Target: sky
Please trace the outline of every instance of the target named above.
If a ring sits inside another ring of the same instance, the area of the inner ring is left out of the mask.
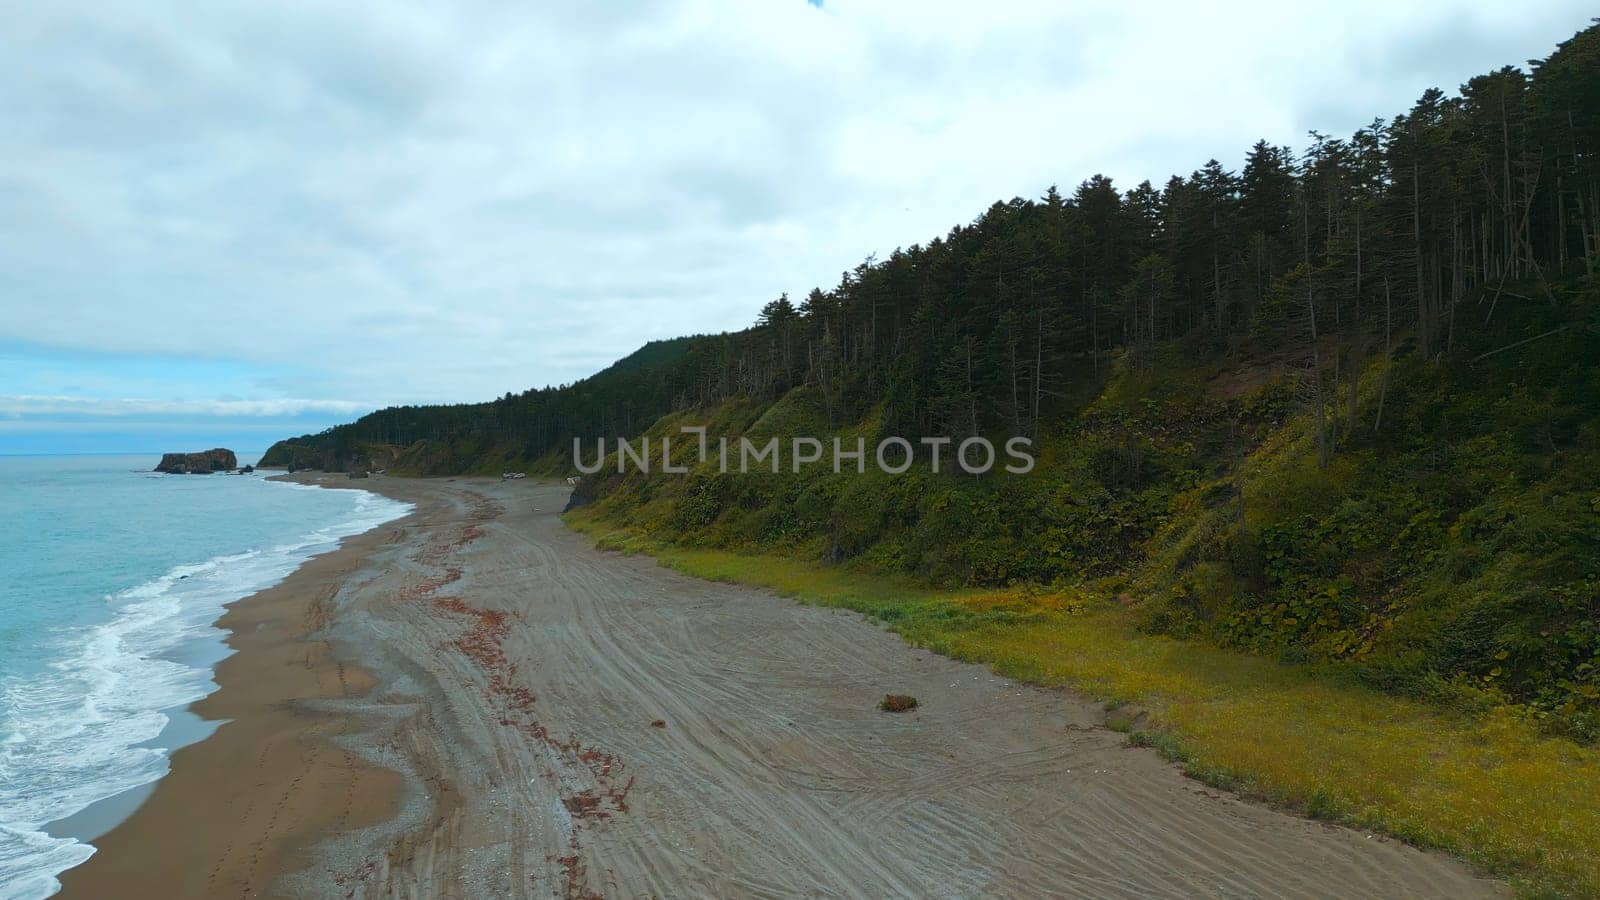
[[[1308,129],[1340,134],[1404,110],[1429,86],[1452,90],[1472,75],[1544,55],[1590,20],[1590,4],[1555,0],[1541,3],[1241,3],[1224,12],[1196,3],[947,2],[943,0],[751,0],[558,4],[411,3],[399,0],[167,3],[0,2],[0,454],[194,449],[215,444],[256,449],[396,403],[473,401],[586,376],[651,339],[747,327],[764,301],[828,286],[867,256],[930,240],[999,201],[1107,173],[1123,187],[1191,171],[1213,157],[1236,170],[1255,139],[1303,147]]]

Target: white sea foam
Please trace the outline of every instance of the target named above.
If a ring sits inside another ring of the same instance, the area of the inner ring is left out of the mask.
[[[163,575],[107,598],[115,611],[109,621],[60,636],[61,654],[49,676],[0,684],[0,702],[8,711],[5,733],[0,733],[0,899],[47,897],[60,887],[54,876],[90,857],[94,848],[75,839],[51,836],[42,830],[44,825],[74,814],[99,801],[161,778],[168,769],[167,750],[147,745],[167,727],[167,711],[196,701],[215,689],[211,670],[176,661],[186,646],[223,636],[213,625],[225,605],[281,581],[308,558],[334,548],[340,540],[406,514],[412,506],[360,491],[348,518],[291,542],[177,567]],[[297,490],[321,490],[310,486],[285,485]]]

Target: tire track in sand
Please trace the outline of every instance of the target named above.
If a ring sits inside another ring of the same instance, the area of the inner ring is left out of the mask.
[[[1101,726],[1100,708],[1064,693],[1030,688],[908,646],[855,614],[797,605],[761,591],[689,579],[642,559],[599,553],[558,521],[565,489],[522,482],[451,481],[406,488],[436,492],[437,511],[405,536],[335,613],[330,628],[355,647],[396,703],[418,711],[398,721],[392,738],[413,771],[449,781],[452,799],[398,839],[357,893],[373,896],[650,897],[654,896],[1467,897],[1501,895],[1503,888],[1438,855],[1244,803],[1186,779],[1174,767]],[[890,717],[874,705],[888,691],[916,694],[923,704],[913,713]]]

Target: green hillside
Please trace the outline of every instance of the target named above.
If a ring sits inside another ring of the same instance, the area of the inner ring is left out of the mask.
[[[1430,89],[1407,111],[1341,138],[1317,134],[1302,152],[1258,142],[1237,174],[1212,160],[1188,175],[1123,190],[1097,175],[1070,192],[1000,203],[940,238],[861,263],[832,288],[767,303],[750,330],[654,343],[590,379],[479,404],[383,409],[352,424],[275,444],[262,464],[330,468],[373,465],[421,475],[525,469],[571,474],[573,439],[674,435],[681,425],[704,424],[713,436],[885,438],[1032,438],[1039,465],[1028,475],[931,473],[925,452],[908,474],[718,473],[703,464],[686,476],[601,473],[579,490],[601,519],[686,545],[784,554],[950,586],[1071,586],[1095,601],[1132,607],[1144,631],[1192,637],[1294,663],[1315,663],[1382,690],[1470,707],[1515,703],[1553,732],[1592,742],[1600,733],[1600,34],[1592,26],[1525,71],[1511,66],[1470,80],[1454,96]]]
[[[611,547],[646,550],[691,573],[746,582],[869,613],[915,642],[1037,682],[1069,685],[1140,710],[1115,719],[1203,776],[1312,812],[1454,850],[1542,895],[1600,894],[1600,791],[1595,791],[1600,735],[1600,25],[1524,68],[1504,67],[1343,137],[1314,133],[1303,151],[1257,142],[1236,173],[1211,160],[1189,174],[1124,188],[1096,175],[1069,191],[999,203],[941,237],[862,262],[832,287],[765,303],[751,329],[653,343],[587,380],[470,405],[398,407],[273,446],[261,464],[438,475],[519,469],[569,476],[607,439],[603,466],[578,484],[571,521]],[[936,473],[927,439],[1031,440],[1032,471],[969,474],[950,462]],[[781,441],[783,468],[725,472],[684,428],[704,428],[709,447]],[[794,437],[868,447],[867,470],[788,465]],[[891,437],[918,448],[909,472],[878,472],[870,448]],[[615,438],[649,448],[653,472],[622,464]],[[663,438],[684,473],[661,472]]]

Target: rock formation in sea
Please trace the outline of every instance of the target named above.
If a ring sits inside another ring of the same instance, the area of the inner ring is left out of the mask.
[[[233,451],[225,448],[215,448],[210,450],[194,453],[165,453],[154,471],[172,474],[209,474],[214,472],[232,470],[238,467],[237,459]]]

